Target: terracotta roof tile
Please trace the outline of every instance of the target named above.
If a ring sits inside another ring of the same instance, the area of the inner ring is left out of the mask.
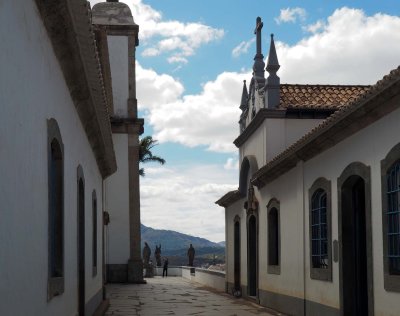
[[[294,108],[303,109],[338,109],[347,105],[369,90],[371,86],[365,85],[311,85],[289,84],[281,84],[280,89],[280,103],[279,108],[282,109]]]

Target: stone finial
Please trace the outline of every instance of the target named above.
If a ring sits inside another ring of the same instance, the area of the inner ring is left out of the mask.
[[[265,82],[264,70],[265,64],[263,60],[264,56],[262,54],[261,35],[261,31],[263,26],[263,22],[262,22],[260,17],[257,17],[256,22],[256,27],[254,31],[254,34],[256,34],[256,43],[257,45],[256,54],[254,58],[253,70],[254,74],[253,76],[258,84],[258,88],[260,88],[264,86]]]
[[[274,42],[274,34],[271,34],[271,41],[269,53],[268,57],[266,70],[270,73],[276,72],[279,70],[280,66],[278,60]]]
[[[248,93],[246,84],[246,80],[243,80],[243,87],[241,101],[240,106],[240,108],[243,112],[248,106]]]
[[[278,107],[280,102],[280,79],[276,74],[280,67],[278,60],[276,51],[275,47],[273,34],[271,34],[271,41],[266,70],[268,71],[269,75],[266,80],[265,87],[265,102],[264,107],[272,109]]]

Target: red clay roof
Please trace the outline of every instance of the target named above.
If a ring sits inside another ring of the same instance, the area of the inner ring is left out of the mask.
[[[371,86],[367,85],[312,85],[290,84],[280,84],[280,102],[279,109],[288,109],[292,108],[299,109],[338,109],[351,103],[363,94],[369,90]]]

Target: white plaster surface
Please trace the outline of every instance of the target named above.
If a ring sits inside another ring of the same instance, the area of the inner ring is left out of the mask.
[[[110,215],[110,223],[107,227],[107,241],[108,249],[106,259],[106,264],[125,264],[128,262],[130,245],[129,240],[129,188],[128,161],[128,134],[113,134],[113,141],[116,154],[117,164],[118,167],[117,172],[106,179],[106,209]]]
[[[62,73],[50,42],[39,15],[34,1],[1,2],[0,4],[0,39],[3,44],[0,50],[0,106],[2,112],[0,116],[0,202],[0,213],[2,217],[0,224],[0,315],[22,316],[27,315],[75,315],[77,310],[77,168],[81,164],[85,176],[86,270],[86,302],[102,288],[101,242],[102,180],[95,158],[80,120],[73,104]],[[50,117],[58,121],[64,147],[64,263],[65,289],[64,293],[47,302],[48,254],[48,196],[47,145],[47,121]],[[98,272],[96,278],[92,278],[92,190],[96,190],[98,198]]]
[[[121,117],[127,117],[127,101],[129,97],[128,74],[129,65],[128,56],[128,36],[122,36],[108,35],[107,38],[109,53],[111,73],[113,95],[114,115]]]
[[[374,315],[397,315],[400,308],[400,293],[386,291],[383,287],[383,249],[381,190],[381,177],[380,164],[387,154],[400,140],[398,129],[400,118],[400,108],[391,113],[310,160],[298,165],[258,191],[257,187],[255,191],[259,204],[259,288],[281,294],[302,298],[322,304],[340,309],[339,294],[339,263],[332,262],[333,282],[310,279],[309,240],[309,215],[308,190],[317,178],[324,177],[331,181],[332,219],[332,242],[338,239],[338,207],[337,180],[345,168],[353,162],[360,162],[371,167],[371,190],[373,257]],[[268,119],[240,149],[241,159],[247,155],[256,155],[259,164],[263,155],[260,148],[266,148],[267,162],[313,127],[318,120]],[[227,252],[226,277],[227,282],[234,283],[233,266],[233,219],[238,214],[241,219],[241,285],[247,285],[247,238],[246,213],[243,207],[244,198],[227,208],[226,213]],[[266,205],[273,196],[280,201],[281,241],[281,275],[267,274],[267,222]],[[264,128],[268,131],[264,135],[260,130]]]

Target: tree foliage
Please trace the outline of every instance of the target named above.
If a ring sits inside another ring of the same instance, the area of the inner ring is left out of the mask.
[[[158,141],[153,139],[152,136],[145,136],[140,140],[139,149],[139,162],[142,163],[153,162],[157,162],[163,165],[166,161],[162,158],[153,154],[151,149],[157,145],[158,145]],[[144,176],[145,174],[144,168],[140,168],[139,171],[139,175]]]

